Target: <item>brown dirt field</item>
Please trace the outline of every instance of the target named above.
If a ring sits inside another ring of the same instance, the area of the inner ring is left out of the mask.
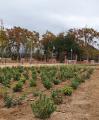
[[[91,80],[88,80],[84,83],[80,85],[78,89],[74,91],[73,95],[70,97],[64,97],[64,101],[63,104],[59,105],[56,112],[54,112],[49,120],[99,120],[99,70],[97,70],[99,69],[95,70],[93,74],[90,79]],[[8,109],[4,107],[3,106],[2,99],[0,102],[0,120],[39,120],[34,117],[32,112],[31,109],[30,104],[31,103],[27,102],[22,105],[18,106],[17,107]]]

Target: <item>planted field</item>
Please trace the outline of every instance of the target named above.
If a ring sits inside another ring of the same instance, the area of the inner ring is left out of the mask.
[[[92,68],[83,66],[76,65],[74,66],[72,65],[68,66],[62,65],[60,65],[56,66],[49,66],[29,67],[16,67],[8,68],[10,67],[0,68],[0,120],[2,119],[7,120],[14,120],[12,119],[19,120],[28,120],[43,119],[47,119],[47,118],[51,119],[52,113],[55,113],[55,111],[59,111],[59,108],[61,105],[68,104],[70,97],[74,93],[81,83],[83,83],[90,78],[91,73],[92,75],[93,70]]]

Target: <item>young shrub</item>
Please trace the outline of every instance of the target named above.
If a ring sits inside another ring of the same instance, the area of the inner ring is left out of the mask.
[[[8,76],[3,76],[2,78],[2,82],[3,86],[8,87],[10,87],[10,79],[6,77]]]
[[[79,82],[80,85],[82,82],[86,82],[85,81],[82,76],[83,75],[77,75],[72,79]]]
[[[20,77],[20,81],[24,84],[26,81],[26,79],[23,75]]]
[[[60,77],[62,81],[66,81],[64,80],[72,78],[74,77],[74,72],[72,68],[73,67],[68,66],[70,67],[65,66],[61,66],[60,69],[60,75],[61,73]]]
[[[37,75],[36,68],[32,67],[31,66],[32,78],[32,79],[36,80],[37,79]]]
[[[63,100],[62,93],[60,90],[54,90],[54,92],[53,90],[51,94],[52,100],[53,100],[55,104],[60,105],[58,104],[62,104]]]
[[[25,68],[22,66],[21,66],[17,67],[17,68],[20,73],[24,72]]]
[[[20,79],[21,74],[20,76],[20,74],[16,74],[15,76],[14,74],[14,80],[19,81]]]
[[[23,73],[23,75],[27,81],[29,78],[29,69],[27,68]]]
[[[16,68],[13,72],[13,79],[17,81],[21,80],[20,79],[21,74]]]
[[[60,84],[62,82],[60,80],[56,79],[52,81],[54,82],[53,83],[56,85]]]
[[[73,90],[72,87],[68,86],[65,86],[62,91],[63,91],[64,94],[68,96],[72,95]]]
[[[40,95],[39,99],[33,103],[32,102],[31,108],[32,106],[32,110],[35,116],[36,117],[42,119],[44,119],[49,118],[52,113],[56,110],[56,106],[54,104],[52,100],[44,95]]]
[[[4,101],[5,107],[9,108],[12,107],[16,106],[17,105],[21,105],[23,100],[25,99],[25,95],[22,96],[17,98],[18,99],[16,99],[12,97],[7,94],[5,94],[4,97]]]
[[[19,81],[15,86],[13,89],[14,92],[21,92],[22,91],[23,83],[22,81]]]
[[[5,107],[9,108],[13,106],[13,98],[9,96],[6,94],[4,96],[4,101]]]
[[[31,79],[33,80],[30,80],[30,87],[35,87],[37,85],[35,80]]]
[[[43,83],[45,88],[49,89],[52,88],[52,82],[49,80],[44,80]]]
[[[75,79],[74,78],[71,82],[71,86],[73,89],[77,89],[80,83],[80,82]]]

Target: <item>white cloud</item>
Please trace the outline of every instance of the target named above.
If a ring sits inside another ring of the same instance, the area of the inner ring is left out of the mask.
[[[99,6],[99,0],[8,0],[10,1],[4,0],[0,0],[0,16],[3,20],[4,18],[4,24],[5,22],[6,26],[14,26],[12,25],[18,26],[25,27],[32,30],[36,30],[42,33],[46,31],[47,29],[53,31],[51,32],[57,33],[63,31],[68,28],[73,27],[83,27],[87,25],[89,27],[93,27],[99,30],[99,17],[98,13],[99,9],[98,4]]]

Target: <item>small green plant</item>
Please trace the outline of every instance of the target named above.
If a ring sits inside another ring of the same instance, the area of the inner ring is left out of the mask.
[[[25,99],[25,95],[22,96],[15,99],[13,96],[10,96],[6,93],[4,96],[4,101],[5,107],[9,108],[17,105],[21,105],[23,100]]]
[[[60,77],[62,81],[64,81],[68,79],[73,78],[75,74],[74,75],[74,71],[73,68],[69,66],[70,67],[65,66],[61,66],[60,69],[60,75],[61,73]]]
[[[85,81],[82,76],[83,75],[76,75],[72,80],[78,81],[80,85],[82,82],[86,82]]]
[[[13,89],[14,92],[21,92],[22,91],[23,83],[22,81],[19,81],[15,86]]]
[[[62,104],[63,100],[62,94],[61,90],[54,90],[54,92],[53,90],[51,94],[52,100],[53,100],[55,104],[60,105],[58,104]]]
[[[37,85],[35,80],[31,79],[33,80],[30,80],[30,87],[35,87]]]
[[[23,75],[20,77],[20,81],[24,84],[26,81],[26,79]]]
[[[68,96],[72,95],[73,90],[72,87],[68,86],[65,86],[62,91],[63,91],[64,94]]]
[[[57,79],[56,79],[52,82],[56,85],[60,84],[61,81]]]
[[[52,113],[56,110],[56,106],[54,104],[52,100],[44,95],[40,95],[39,99],[33,103],[32,102],[31,108],[32,106],[32,110],[35,116],[36,117],[42,119],[44,119],[49,118]]]
[[[15,69],[13,72],[14,72],[13,75],[13,79],[17,81],[21,80],[20,79],[21,74],[20,74],[18,70]]]
[[[9,96],[6,94],[4,96],[4,101],[5,107],[9,108],[13,106],[13,98]]]
[[[28,67],[23,73],[23,75],[27,81],[29,79],[29,75],[28,71],[29,73]]]
[[[44,80],[43,83],[45,88],[49,89],[52,88],[52,82],[49,80]]]
[[[22,66],[21,66],[17,67],[17,68],[20,73],[24,72],[24,67]]]
[[[71,86],[73,89],[77,89],[80,83],[80,82],[75,79],[74,78],[71,82]]]

